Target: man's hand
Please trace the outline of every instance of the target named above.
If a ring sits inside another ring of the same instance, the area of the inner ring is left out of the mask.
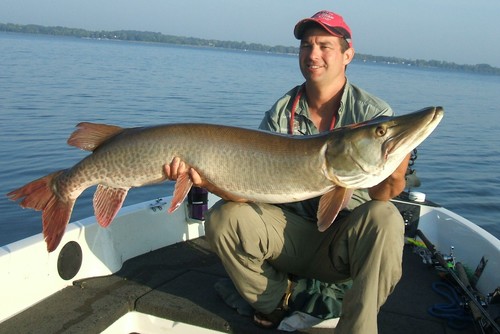
[[[174,181],[176,181],[179,175],[183,174],[187,172],[189,175],[194,186],[199,187],[205,187],[202,179],[200,175],[192,168],[186,165],[184,161],[182,161],[179,157],[175,157],[170,164],[164,164],[164,171],[167,179]]]
[[[176,181],[179,175],[183,174],[187,172],[194,186],[207,189],[210,192],[218,196],[227,201],[243,202],[247,202],[248,200],[238,197],[223,190],[217,187],[208,181],[203,178],[195,169],[189,166],[183,161],[179,157],[175,157],[170,164],[164,164],[164,171],[167,179],[171,180]]]
[[[368,189],[369,195],[372,199],[376,200],[387,201],[393,198],[401,193],[404,189],[406,183],[405,178],[406,173],[408,166],[408,164],[411,154],[408,154],[407,156],[398,167],[390,176],[380,183],[372,188]]]

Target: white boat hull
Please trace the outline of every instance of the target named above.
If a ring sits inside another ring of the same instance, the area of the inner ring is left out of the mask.
[[[112,225],[107,228],[100,227],[93,216],[69,224],[60,246],[53,253],[48,253],[41,233],[37,235],[0,247],[0,266],[2,274],[0,278],[0,298],[11,301],[8,307],[0,307],[0,322],[5,320],[69,285],[75,280],[112,274],[120,269],[125,261],[137,256],[175,243],[193,239],[204,235],[203,221],[187,219],[186,210],[179,209],[171,214],[166,213],[172,198],[168,197],[125,207],[120,211]],[[62,249],[70,242],[75,242],[81,247],[82,255],[81,266],[76,275],[69,280],[61,278],[58,269],[58,264]],[[217,200],[213,196],[208,203],[213,203]]]

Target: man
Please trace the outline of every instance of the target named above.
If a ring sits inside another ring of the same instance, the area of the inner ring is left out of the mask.
[[[378,185],[369,189],[356,191],[349,203],[329,229],[320,233],[316,226],[317,198],[301,202],[278,205],[251,203],[224,192],[205,181],[195,170],[189,171],[194,184],[205,188],[223,198],[208,212],[205,226],[207,240],[218,255],[239,293],[256,311],[254,318],[257,325],[271,328],[277,326],[284,315],[283,307],[289,293],[289,275],[317,279],[324,282],[339,283],[352,280],[352,287],[345,294],[342,304],[342,315],[334,333],[377,333],[377,313],[400,278],[404,228],[401,216],[389,199],[399,194],[404,188],[409,155],[393,174]],[[354,56],[350,29],[341,16],[328,11],[322,11],[309,18],[302,20],[295,25],[294,34],[300,41],[299,65],[306,82],[290,90],[265,114],[260,129],[296,135],[309,135],[331,130],[336,127],[358,122],[394,113],[386,103],[349,83],[345,75],[346,68]],[[165,170],[169,179],[176,179],[178,174],[188,168],[177,157]]]

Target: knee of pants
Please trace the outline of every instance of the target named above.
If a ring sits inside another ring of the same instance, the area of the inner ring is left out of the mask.
[[[222,200],[215,204],[206,214],[205,225],[205,235],[208,241],[211,243],[227,233],[228,229],[232,229],[229,216],[234,215],[233,202],[226,202]]]
[[[250,257],[257,259],[263,259],[268,253],[268,240],[269,238],[267,229],[260,216],[259,212],[260,206],[250,203],[241,203],[220,201],[213,206],[206,215],[205,228],[206,239],[216,253],[221,254],[230,250],[239,249]]]
[[[245,203],[229,202],[221,200],[214,205],[206,214],[205,227],[205,235],[208,242],[213,245],[217,245],[220,241],[237,234],[237,225],[243,221],[241,218],[249,215],[247,211],[249,209],[249,205]]]
[[[402,217],[395,205],[390,202],[372,200],[359,207],[360,211],[368,218],[362,220],[371,226],[368,227],[380,232],[392,234],[395,236],[404,236],[404,222]]]

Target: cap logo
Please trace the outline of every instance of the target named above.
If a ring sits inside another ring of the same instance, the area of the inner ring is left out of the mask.
[[[316,18],[321,19],[326,21],[327,20],[329,21],[334,19],[335,18],[333,14],[330,12],[326,11],[322,11],[318,13],[313,17]]]

